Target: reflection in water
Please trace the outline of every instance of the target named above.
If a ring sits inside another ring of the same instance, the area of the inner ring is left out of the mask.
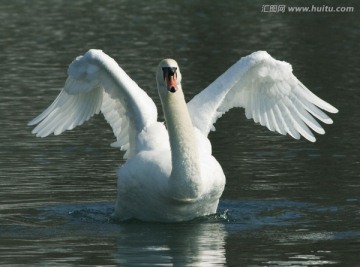
[[[301,263],[306,266],[315,262],[319,265],[336,263],[338,259],[334,258],[335,253],[323,253],[332,249],[334,243],[345,243],[360,237],[360,233],[356,227],[353,231],[341,232],[335,228],[332,232],[321,229],[322,220],[332,212],[333,217],[328,219],[328,228],[350,211],[346,210],[336,213],[341,208],[317,206],[307,203],[283,201],[220,201],[220,210],[229,210],[229,214],[226,218],[221,214],[200,219],[187,223],[144,223],[137,221],[118,223],[112,221],[111,216],[113,209],[113,203],[56,205],[35,210],[25,210],[19,211],[20,216],[15,214],[1,216],[0,246],[4,247],[0,252],[11,256],[2,257],[2,264],[18,264],[26,261],[36,266],[45,262],[54,267],[60,258],[63,265],[108,264],[122,266],[156,265],[169,266],[246,266],[249,261],[260,266],[283,266],[280,264]],[[342,248],[354,252],[357,246],[355,241],[353,245]],[[19,250],[29,252],[19,255]]]
[[[172,225],[154,224],[137,223],[135,224],[124,225],[117,242],[117,259],[120,266],[138,266],[143,264],[148,265],[175,266],[220,266],[225,265],[226,261],[225,256],[225,232],[223,223],[212,223],[176,224]]]
[[[271,266],[315,266],[328,265],[332,265],[337,263],[339,262],[333,261],[323,260],[325,254],[331,253],[331,251],[327,251],[326,253],[317,253],[320,255],[298,255],[290,256],[288,260],[278,261],[269,261],[265,263]]]
[[[0,245],[9,244],[2,251],[12,256],[1,259],[3,264],[17,264],[23,262],[27,262],[35,265],[46,262],[52,266],[56,266],[58,259],[62,258],[63,266],[67,263],[77,265],[115,263],[119,266],[138,266],[142,265],[149,266],[157,265],[166,266],[222,266],[226,264],[225,251],[225,241],[226,235],[224,219],[212,216],[187,223],[144,223],[137,221],[130,221],[123,223],[117,223],[110,220],[114,205],[107,203],[98,203],[100,204],[60,205],[37,210],[21,218],[12,217],[7,220],[7,226],[4,222],[0,236]],[[100,251],[113,255],[102,260],[91,254]],[[23,254],[14,258],[14,255],[18,255],[19,251],[29,250],[31,254]],[[43,254],[40,262],[36,255]],[[30,240],[42,240],[35,243]],[[37,224],[40,220],[42,224]]]

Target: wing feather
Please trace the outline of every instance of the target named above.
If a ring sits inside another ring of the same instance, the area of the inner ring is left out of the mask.
[[[335,113],[339,111],[330,104],[319,98],[308,89],[293,75],[291,65],[285,62],[273,59],[269,54],[263,51],[259,51],[241,59],[205,89],[197,95],[188,103],[188,107],[194,126],[198,128],[204,135],[208,135],[217,119],[230,109],[236,107],[244,107],[246,118],[252,118],[255,122],[267,127],[271,131],[275,131],[283,135],[288,134],[294,138],[299,139],[301,135],[313,143],[316,140],[311,130],[320,134],[324,134],[324,129],[313,117],[329,125],[333,122],[330,117],[321,110],[322,109],[331,113]]]
[[[301,118],[299,112],[296,108],[292,101],[287,97],[283,100],[285,100],[285,104],[289,111],[289,116],[290,116],[297,131],[299,133],[307,139],[312,142],[315,142],[316,139],[308,127]]]
[[[321,126],[307,111],[303,106],[297,97],[293,96],[292,98],[292,102],[297,111],[298,114],[303,121],[314,131],[319,134],[324,134],[325,132],[323,128]]]
[[[300,134],[295,128],[295,124],[292,116],[291,113],[287,107],[283,102],[280,102],[279,105],[279,109],[281,112],[282,117],[283,121],[284,128],[287,133],[295,139],[300,139]]]
[[[90,50],[83,56],[79,56],[69,65],[68,72],[68,77],[62,90],[58,96],[50,106],[41,114],[28,123],[31,125],[38,125],[31,131],[39,137],[45,137],[53,133],[57,135],[81,125],[95,114],[102,112],[105,118],[111,126],[117,140],[114,144],[123,150],[127,150],[124,157],[130,157],[140,149],[137,146],[136,137],[140,132],[157,120],[157,110],[155,104],[151,99],[122,69],[114,60],[100,50]]]
[[[269,125],[268,129],[273,132],[275,132],[277,128],[276,120],[274,116],[274,114],[272,108],[270,108],[267,114],[268,120],[269,121]]]
[[[281,111],[279,107],[279,104],[275,104],[273,108],[274,114],[277,121],[278,127],[279,127],[278,132],[283,135],[286,135],[287,131],[288,132],[287,128],[288,128],[285,122],[283,114],[282,115]]]

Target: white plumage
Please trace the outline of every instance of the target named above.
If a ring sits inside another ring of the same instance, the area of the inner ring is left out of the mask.
[[[152,221],[184,221],[216,212],[217,206],[225,184],[225,177],[219,164],[211,154],[211,145],[207,137],[217,119],[230,109],[236,107],[244,107],[246,117],[283,135],[288,134],[298,140],[301,135],[312,142],[316,140],[311,130],[320,134],[326,133],[314,117],[328,125],[333,122],[321,109],[333,113],[339,112],[335,108],[312,93],[293,75],[291,65],[285,62],[275,60],[267,53],[263,51],[256,52],[239,60],[223,74],[186,104],[181,85],[181,73],[176,61],[168,59],[161,62],[157,71],[157,83],[167,126],[157,120],[157,110],[153,101],[122,69],[112,58],[99,50],[90,50],[83,56],[77,57],[68,67],[68,78],[63,89],[53,103],[41,114],[28,124],[37,125],[32,132],[39,137],[45,137],[53,133],[58,134],[82,124],[93,116],[101,111],[113,130],[116,140],[112,145],[126,151],[124,156],[128,161],[118,170],[118,195],[116,203],[115,215],[122,220],[133,218]]]
[[[234,107],[240,107],[245,108],[245,114],[248,119],[252,118],[255,122],[267,127],[270,131],[276,131],[281,134],[288,134],[296,139],[300,139],[300,134],[310,141],[314,142],[316,140],[308,127],[320,134],[325,134],[323,129],[310,114],[327,124],[331,124],[332,120],[324,113],[318,108],[320,108],[332,113],[338,112],[338,110],[312,93],[292,74],[292,68],[290,64],[273,59],[266,51],[258,51],[240,60],[235,64],[204,90],[197,95],[188,103],[189,111],[195,125],[206,135],[209,133],[217,119],[230,109]],[[213,113],[209,116],[209,112]]]

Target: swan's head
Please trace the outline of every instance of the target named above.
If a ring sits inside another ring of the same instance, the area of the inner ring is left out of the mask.
[[[157,81],[159,93],[176,93],[180,88],[181,90],[181,75],[179,67],[176,61],[172,59],[165,59],[160,62],[160,63],[157,70]]]

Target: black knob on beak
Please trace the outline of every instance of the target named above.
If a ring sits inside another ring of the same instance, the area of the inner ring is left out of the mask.
[[[177,67],[162,67],[162,69],[165,75],[166,74],[170,76],[172,76],[176,73]]]

